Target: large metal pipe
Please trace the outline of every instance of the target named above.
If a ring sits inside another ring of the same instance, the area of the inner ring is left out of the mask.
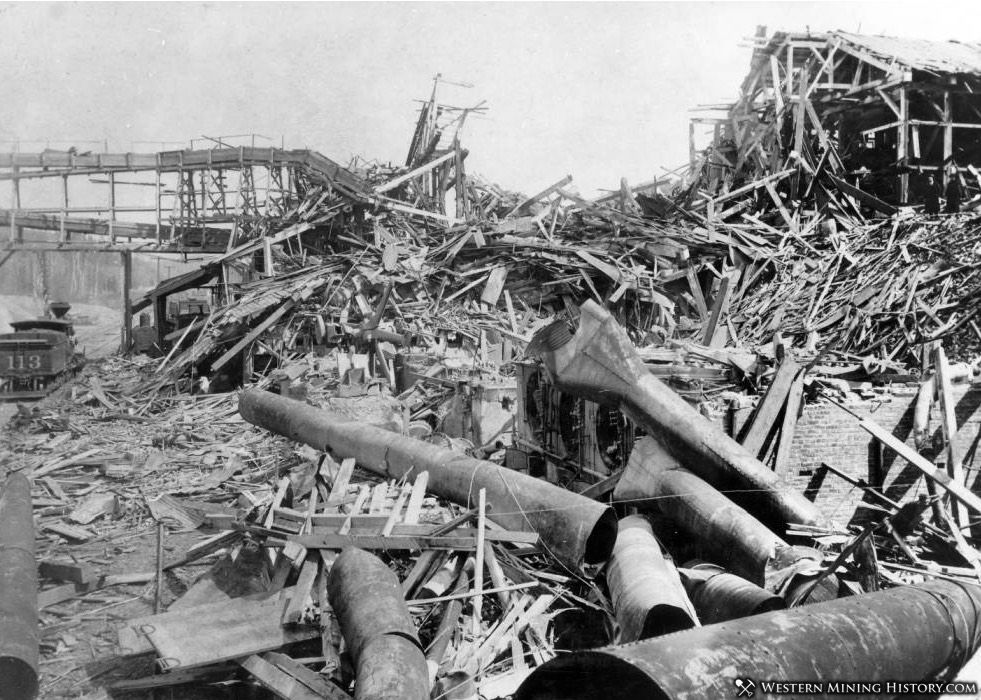
[[[666,559],[646,517],[634,515],[621,520],[614,550],[606,570],[606,578],[619,628],[618,642],[625,643],[691,628],[698,624],[694,608],[686,593],[677,570]]]
[[[680,467],[672,455],[668,454],[659,442],[647,436],[637,441],[629,459],[625,472],[614,493],[615,500],[630,501],[651,499],[658,510],[667,516],[698,544],[702,556],[760,585],[764,583],[768,567],[772,566],[778,552],[790,546],[757,519],[693,473]]]
[[[599,564],[609,559],[616,538],[617,522],[612,508],[542,480],[409,437],[364,424],[344,421],[306,404],[263,391],[249,390],[239,396],[239,411],[248,422],[344,458],[353,457],[360,466],[391,479],[429,471],[428,489],[437,495],[471,508],[480,489],[486,489],[488,518],[507,529],[537,531],[546,550],[567,566],[577,569],[583,564]]]
[[[965,661],[981,646],[981,587],[972,584],[936,581],[719,623],[637,643],[560,656],[535,670],[516,692],[515,700],[589,699],[614,700],[641,698],[652,700],[695,700],[736,696],[735,679],[752,679],[758,687],[761,679],[822,684],[828,694],[788,691],[787,696],[829,697],[829,682],[881,683],[880,693],[866,687],[850,697],[881,697],[889,682],[941,682],[953,678]]]
[[[711,564],[700,563],[690,568],[679,568],[681,579],[702,624],[708,625],[772,611],[786,609],[787,605],[781,597],[741,577],[725,571],[721,568]]]
[[[38,669],[39,643],[37,597],[38,583],[34,525],[29,480],[18,471],[9,476],[0,491],[0,700],[27,700],[35,697],[38,691],[37,673]]]
[[[355,548],[345,548],[333,563],[328,581],[328,600],[338,619],[341,632],[356,669],[355,700],[423,700],[429,697],[429,681],[426,660],[397,577],[384,562],[368,552]]]
[[[648,371],[626,333],[611,314],[592,301],[582,304],[580,325],[573,337],[563,321],[554,323],[537,333],[528,352],[540,355],[553,381],[559,389],[619,408],[665,446],[677,459],[718,488],[739,487],[761,495],[760,504],[785,523],[820,524],[823,518],[816,506],[764,465],[749,452]]]

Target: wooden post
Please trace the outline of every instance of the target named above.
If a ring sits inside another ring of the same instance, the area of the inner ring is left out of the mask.
[[[691,118],[689,121],[689,167],[690,172],[694,170],[696,158],[695,137],[695,122]]]
[[[792,44],[788,44],[787,48],[786,95],[788,103],[793,98],[793,66],[794,48]]]
[[[66,223],[69,205],[68,182],[68,175],[62,175],[62,206],[60,226],[60,239],[62,243],[67,242],[69,238]]]
[[[109,233],[110,245],[115,245],[115,231],[114,227],[115,215],[115,171],[110,170],[108,174],[109,180],[109,212],[110,216],[108,225]]]
[[[16,224],[16,220],[21,204],[19,184],[19,167],[14,165],[11,172],[12,176],[11,182],[12,192],[10,226],[10,242],[20,243],[23,239],[23,228]]]
[[[962,451],[956,440],[958,427],[956,422],[955,403],[951,384],[949,364],[942,346],[938,343],[934,350],[933,357],[935,372],[936,390],[940,400],[943,433],[946,444],[947,462],[946,467],[947,473],[951,480],[961,485],[967,485],[962,465],[963,461]],[[968,513],[955,501],[951,499],[949,504],[951,513],[955,522],[963,528],[968,524]]]
[[[201,170],[201,209],[202,213],[201,220],[206,221],[208,214],[208,199],[207,195],[208,187],[208,178],[211,172],[207,169]]]
[[[161,245],[161,172],[158,167],[155,173],[156,174],[155,183],[155,237],[157,246]]]
[[[906,204],[908,200],[909,177],[908,170],[908,138],[909,134],[908,111],[908,95],[906,86],[900,86],[899,90],[900,96],[900,114],[897,137],[897,161],[904,170],[899,177],[900,190],[899,197],[899,204]]]
[[[946,162],[952,155],[952,140],[953,136],[951,95],[949,90],[944,91],[943,106],[943,162],[941,165],[941,178],[945,188],[948,181],[948,170],[946,166]]]
[[[166,334],[165,322],[166,324],[166,297],[163,295],[155,296],[153,301],[154,311],[154,320],[157,338],[157,344],[159,349],[163,352],[164,344],[164,337]]]
[[[123,331],[122,335],[123,347],[123,353],[128,354],[132,344],[132,316],[130,294],[130,290],[132,282],[132,251],[128,250],[124,250],[121,254],[123,267]]]
[[[467,199],[463,151],[457,138],[454,143],[455,163],[455,183],[456,205],[455,217],[459,219],[467,220]]]

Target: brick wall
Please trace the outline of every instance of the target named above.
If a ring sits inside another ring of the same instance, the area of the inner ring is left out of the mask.
[[[873,511],[858,506],[864,501],[874,503],[862,491],[821,466],[824,461],[843,472],[877,487],[893,500],[902,502],[926,492],[921,472],[887,448],[879,448],[878,443],[858,425],[858,420],[830,402],[821,401],[806,406],[797,424],[789,461],[780,474],[817,503],[824,514],[840,523],[861,522]],[[962,450],[967,484],[981,494],[981,456],[977,455],[981,430],[981,385],[954,385],[958,430],[957,441]],[[895,388],[871,401],[848,403],[849,409],[889,430],[893,435],[913,447],[912,427],[916,388]],[[934,462],[945,459],[944,453],[936,451],[942,444],[942,431],[939,404],[933,404],[929,426],[933,434],[933,446],[923,452],[924,457]],[[737,432],[752,412],[752,408],[743,408],[730,417],[731,428]]]

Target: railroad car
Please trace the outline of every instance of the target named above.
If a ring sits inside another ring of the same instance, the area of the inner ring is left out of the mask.
[[[12,322],[13,332],[0,335],[0,401],[9,401],[41,398],[58,386],[81,366],[84,357],[77,350],[72,322],[62,319],[44,318]]]

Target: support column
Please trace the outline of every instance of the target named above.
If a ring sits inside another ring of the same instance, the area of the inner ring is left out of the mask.
[[[689,119],[689,169],[692,174],[695,166],[696,157],[695,140],[695,124],[693,120]]]
[[[12,175],[11,184],[12,188],[10,226],[10,242],[19,243],[23,241],[23,227],[16,224],[16,219],[18,215],[21,204],[19,184],[19,167],[15,165],[11,168]]]
[[[68,182],[68,175],[62,175],[62,206],[60,226],[60,241],[64,243],[68,242],[69,236],[66,224],[66,220],[68,213],[69,205]]]
[[[155,173],[155,237],[157,246],[159,247],[161,243],[161,173],[158,168]]]
[[[786,94],[787,102],[790,102],[793,97],[793,66],[794,48],[791,44],[787,46],[786,71]]]
[[[951,95],[949,90],[944,92],[943,103],[943,164],[952,156],[952,140],[953,136]],[[948,180],[948,169],[943,165],[941,176],[944,187],[946,187]]]
[[[167,300],[166,296],[160,295],[153,298],[154,318],[154,322],[156,331],[158,348],[162,351],[164,347],[164,337],[166,334],[166,306]]]
[[[909,134],[908,111],[908,96],[906,87],[902,85],[899,89],[900,101],[900,113],[897,137],[897,160],[901,168],[908,165],[908,140]],[[899,204],[908,204],[909,172],[902,172],[899,177]]]
[[[123,311],[122,348],[123,354],[129,354],[132,344],[132,315],[131,308],[130,289],[132,285],[132,251],[128,250],[124,250],[121,254],[123,269],[123,281],[122,288]]]
[[[115,171],[110,170],[108,174],[109,182],[109,212],[110,216],[108,225],[110,245],[115,245],[115,235],[114,222],[116,217],[115,206]]]

